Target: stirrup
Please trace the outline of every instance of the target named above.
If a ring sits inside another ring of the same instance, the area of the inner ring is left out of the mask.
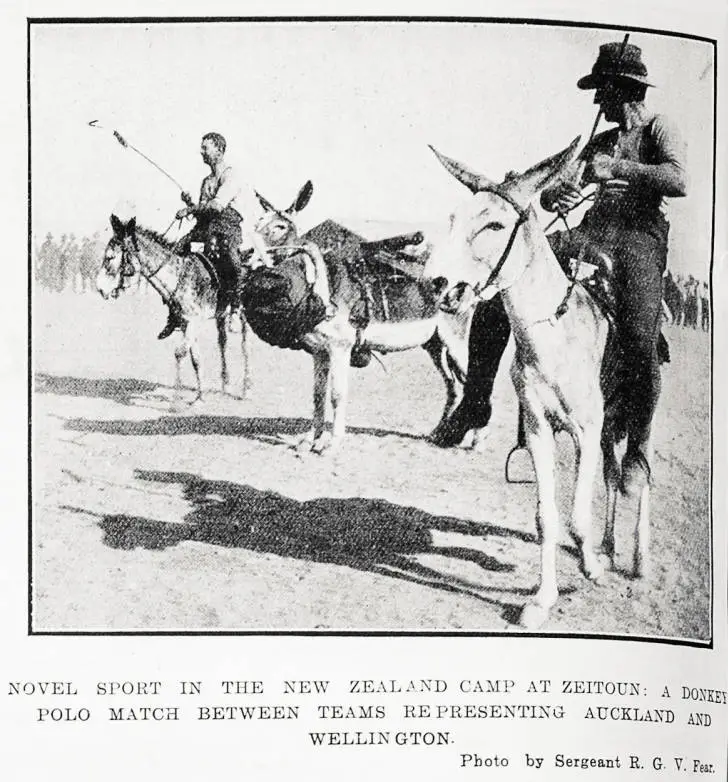
[[[507,483],[514,484],[530,484],[535,482],[535,478],[516,479],[511,477],[510,470],[510,460],[515,453],[522,450],[528,452],[528,449],[526,445],[516,444],[509,452],[506,458],[505,465],[505,479]]]

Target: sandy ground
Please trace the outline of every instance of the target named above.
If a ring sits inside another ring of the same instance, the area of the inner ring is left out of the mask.
[[[157,297],[141,292],[108,304],[95,295],[37,293],[34,310],[33,486],[34,630],[161,630],[350,629],[506,631],[537,582],[538,549],[534,536],[534,486],[504,483],[504,457],[514,441],[516,404],[505,363],[496,384],[493,416],[484,453],[435,449],[424,438],[438,419],[444,390],[424,351],[409,351],[353,372],[348,436],[337,456],[298,455],[289,445],[307,429],[311,411],[311,359],[304,354],[272,348],[252,337],[253,393],[250,402],[231,399],[213,391],[203,404],[174,413],[170,408],[173,367],[172,344],[154,339],[166,316]],[[695,639],[710,638],[710,348],[707,334],[668,328],[673,358],[666,372],[657,426],[652,513],[653,572],[644,585],[627,578],[635,510],[621,503],[617,531],[618,567],[601,587],[585,581],[566,535],[559,556],[560,600],[542,631],[666,636]],[[573,459],[569,439],[560,435],[561,489],[568,490]],[[216,389],[218,366],[211,329],[205,340],[207,386]],[[601,533],[604,495],[598,479],[594,503],[596,539]]]

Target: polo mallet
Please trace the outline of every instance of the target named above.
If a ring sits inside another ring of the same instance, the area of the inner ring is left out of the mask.
[[[517,452],[527,448],[522,410],[519,404],[517,438],[517,443],[507,455],[505,466],[505,478],[507,483],[533,483],[535,479],[531,477],[518,479],[512,477],[510,467],[511,458]],[[545,228],[545,232],[549,231],[560,219],[566,221],[566,215],[592,197],[590,193],[582,197],[574,206],[565,211],[561,211]],[[597,113],[585,147],[593,140],[603,113],[601,105]],[[629,38],[628,32],[622,42],[614,72],[619,70]],[[581,162],[577,170],[576,182],[580,182],[586,165],[585,161]]]
[[[112,131],[114,137],[122,147],[129,149],[135,152],[152,165],[166,177],[175,184],[175,185],[183,194],[185,191],[181,184],[165,170],[150,158],[121,135],[116,129]],[[104,130],[103,126],[99,125],[98,120],[92,120],[87,125],[92,128]]]
[[[559,219],[564,219],[569,212],[577,208],[590,198],[592,195],[586,195],[572,207],[565,211],[560,212],[547,226],[545,229],[546,233],[554,226]],[[603,111],[601,105],[598,110],[589,136],[585,145],[585,148],[593,140],[602,117]],[[616,65],[615,66],[615,72],[618,72],[620,66],[629,40],[630,34],[626,33],[621,45]],[[583,173],[586,166],[586,162],[582,161],[577,170],[576,182],[580,182]]]

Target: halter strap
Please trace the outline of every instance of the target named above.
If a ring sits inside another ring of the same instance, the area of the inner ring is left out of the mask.
[[[124,247],[122,251],[136,260],[139,265],[140,270],[144,277],[157,289],[165,302],[171,301],[175,296],[156,276],[161,269],[171,260],[168,256],[153,272],[149,271],[142,262],[139,251],[139,247],[135,236],[131,239],[134,246],[133,252]]]
[[[490,192],[498,196],[511,205],[518,215],[518,219],[512,230],[507,243],[498,261],[484,284],[477,283],[474,289],[477,295],[494,284],[496,279],[500,273],[509,255],[516,238],[519,229],[528,218],[528,212],[521,207],[506,191],[499,187],[495,186],[483,188],[482,192]]]

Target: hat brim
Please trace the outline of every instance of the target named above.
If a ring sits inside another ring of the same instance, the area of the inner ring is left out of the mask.
[[[624,74],[620,73],[614,74],[595,74],[591,73],[577,80],[577,86],[579,89],[586,90],[596,89],[602,86],[606,83],[618,79],[631,81],[642,84],[649,87],[655,86],[644,77],[631,74]]]

